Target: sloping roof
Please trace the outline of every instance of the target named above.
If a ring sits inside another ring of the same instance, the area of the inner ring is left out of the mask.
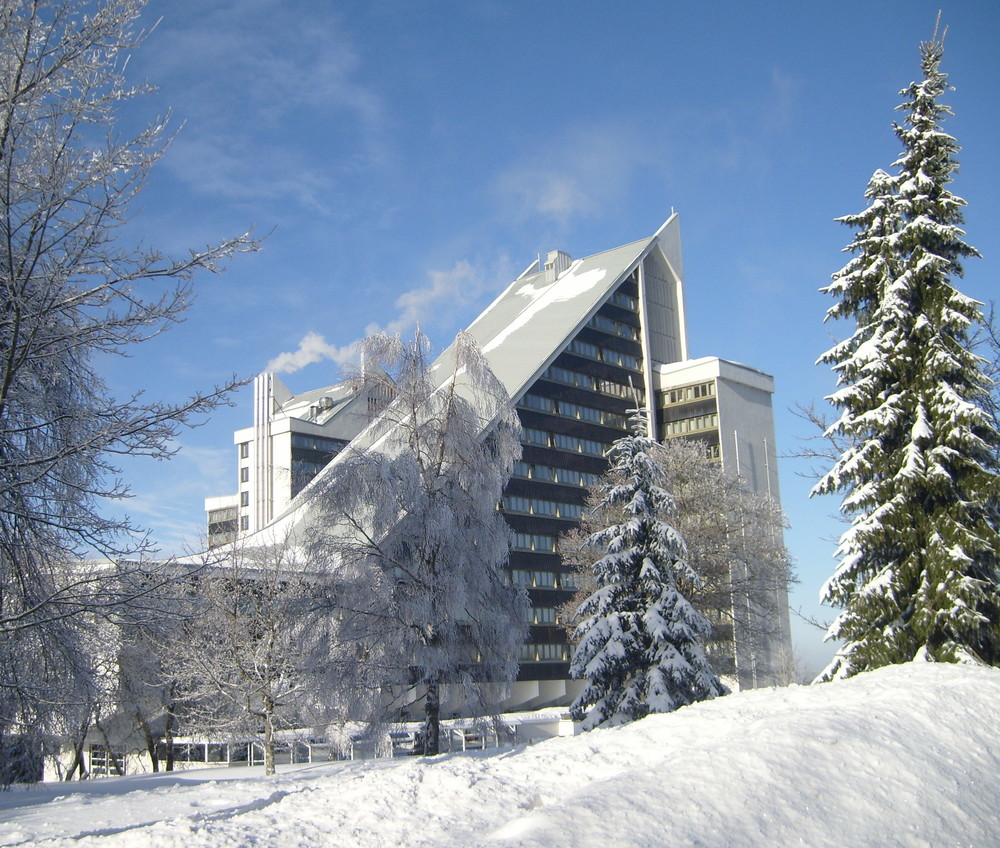
[[[670,240],[676,240],[677,215],[673,214],[653,236],[575,261],[552,281],[547,281],[545,271],[519,277],[477,317],[467,330],[479,345],[497,378],[501,381],[511,398],[516,401],[557,356],[650,251],[664,239],[667,253],[672,253]],[[270,530],[295,524],[304,516],[310,492],[336,470],[338,462],[335,457],[293,501],[285,512],[271,523]],[[453,377],[454,351],[451,344],[432,364],[431,373],[440,388]],[[381,443],[383,428],[369,426],[352,441],[352,446],[364,449]]]
[[[652,239],[644,239],[576,261],[552,282],[547,282],[544,271],[518,279],[471,324],[467,331],[474,337],[489,361],[492,369],[512,398],[517,399],[591,317],[643,257]]]

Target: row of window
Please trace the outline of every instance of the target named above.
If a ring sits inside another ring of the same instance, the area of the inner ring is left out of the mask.
[[[583,507],[579,505],[518,496],[503,496],[503,507],[506,513],[517,513],[572,520],[579,520],[582,515]]]
[[[524,428],[522,432],[522,441],[526,444],[552,448],[565,451],[600,457],[604,456],[610,445],[599,441],[558,433],[554,433],[534,428]]]
[[[530,625],[554,625],[558,623],[558,612],[555,608],[547,607],[526,607],[524,610],[524,621]]]
[[[677,421],[665,422],[664,427],[664,433],[667,437],[712,429],[718,427],[718,413],[713,413],[682,419]]]
[[[563,644],[541,643],[542,644],[530,643],[519,646],[519,662],[568,662],[570,658],[570,646]]]
[[[514,550],[534,552],[554,553],[556,549],[556,541],[555,537],[546,535],[523,533],[515,533],[513,545]]]
[[[659,392],[659,402],[661,407],[715,396],[715,381],[709,381],[704,383],[667,390]]]
[[[560,589],[574,591],[579,588],[579,575],[570,572],[560,573],[549,571],[544,571],[516,569],[511,569],[511,582],[516,586],[537,589]]]
[[[617,306],[630,310],[634,312],[638,311],[638,299],[631,295],[621,292],[616,292],[611,298],[609,302]]]
[[[529,393],[524,396],[518,405],[523,408],[534,410],[587,422],[620,429],[626,429],[626,417],[621,414],[546,397]]]
[[[637,327],[597,314],[588,322],[587,326],[593,329],[623,338],[634,340],[639,340],[639,331]]]
[[[583,357],[636,371],[640,371],[640,363],[638,357],[603,347],[577,339],[574,339],[567,348],[568,351]]]
[[[586,487],[596,486],[600,481],[601,475],[594,473],[519,461],[514,466],[513,476],[515,477],[539,481]]]
[[[293,481],[300,483],[303,481],[310,480],[326,467],[328,463],[324,462],[315,462],[297,459],[292,459],[292,471]]]
[[[335,439],[305,434],[292,433],[291,438],[291,447],[333,453],[339,452],[347,443],[343,440]]]
[[[641,401],[641,392],[629,385],[597,377],[557,366],[551,366],[542,374],[543,378],[615,397],[633,399],[637,397]]]

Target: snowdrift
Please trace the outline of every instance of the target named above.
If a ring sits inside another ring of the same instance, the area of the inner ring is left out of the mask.
[[[269,845],[367,848],[377,846],[516,846],[606,848],[613,845],[726,848],[789,846],[1000,846],[995,803],[1000,794],[1000,670],[924,663],[888,668],[829,685],[745,692],[614,729],[547,741],[527,748],[448,755],[427,762],[417,759],[294,766],[269,779],[250,769],[215,770],[16,789],[0,795],[0,845],[180,847]]]

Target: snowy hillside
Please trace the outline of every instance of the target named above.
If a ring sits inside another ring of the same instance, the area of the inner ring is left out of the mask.
[[[759,691],[734,695],[624,727],[550,741],[511,751],[445,755],[429,763],[420,759],[295,766],[268,780],[245,768],[44,786],[0,794],[0,845],[159,846],[347,846],[365,848],[400,846],[545,846],[550,848],[629,846],[748,848],[752,846],[978,846],[1000,846],[995,800],[1000,796],[1000,670],[912,663],[821,686]]]

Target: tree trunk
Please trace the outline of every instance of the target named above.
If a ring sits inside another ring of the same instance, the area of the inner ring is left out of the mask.
[[[174,705],[170,704],[166,710],[166,714],[164,734],[164,741],[166,757],[165,768],[166,772],[173,772],[175,763],[174,737],[173,733],[175,721]]]
[[[105,729],[99,722],[95,721],[95,726],[104,742],[108,766],[108,771],[113,773],[118,776],[124,776],[123,768],[119,766],[118,761],[113,752],[111,742]]]
[[[264,725],[264,767],[265,775],[273,775],[275,771],[274,753],[275,749],[273,716],[274,712],[274,704],[270,696],[265,695],[263,699]]]
[[[79,779],[84,780],[87,776],[87,772],[84,766],[84,750],[86,738],[90,723],[88,715],[81,725],[78,737],[74,742],[74,758],[70,768],[66,774],[64,780],[68,782],[72,780],[75,773],[79,768]]]
[[[151,769],[153,773],[157,773],[159,769],[156,747],[156,742],[148,723],[137,709],[135,716],[138,724],[143,733],[147,749],[151,762]]]
[[[436,680],[427,684],[427,692],[425,700],[425,718],[423,730],[423,740],[424,744],[423,751],[424,755],[429,756],[437,755],[440,751],[440,685]]]

